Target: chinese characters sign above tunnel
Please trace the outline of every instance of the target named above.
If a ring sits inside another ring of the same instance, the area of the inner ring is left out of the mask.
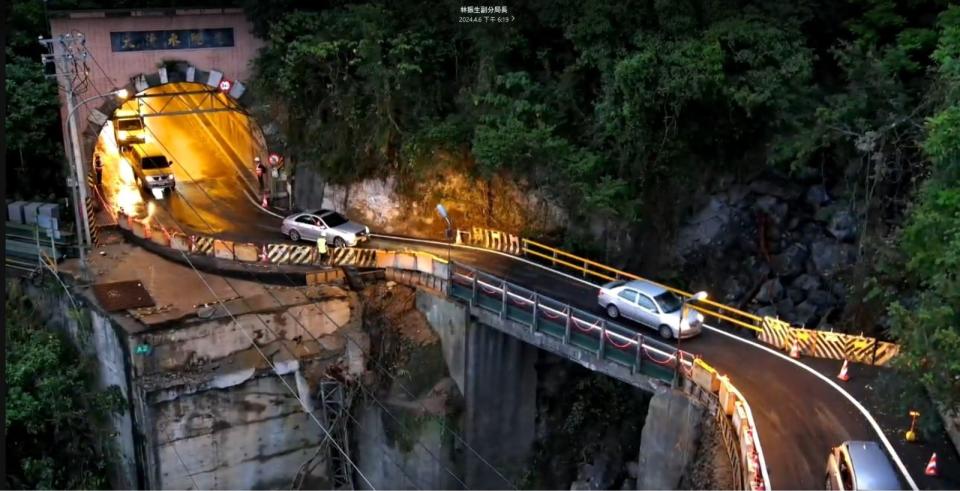
[[[234,35],[232,27],[211,29],[144,31],[110,32],[112,52],[120,52],[154,50],[195,49],[204,48],[234,47]]]

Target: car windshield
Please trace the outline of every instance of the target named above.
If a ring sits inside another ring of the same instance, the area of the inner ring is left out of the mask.
[[[141,164],[143,169],[160,169],[169,167],[170,165],[166,158],[162,156],[155,156],[151,157],[146,157],[142,159]]]
[[[331,228],[336,227],[348,222],[348,220],[337,212],[329,212],[321,217],[326,225]]]
[[[655,300],[663,312],[668,313],[676,311],[680,309],[682,302],[680,298],[672,292],[667,291],[654,297]]]
[[[138,131],[143,129],[142,123],[140,119],[128,119],[124,120],[118,120],[118,129],[124,131]]]

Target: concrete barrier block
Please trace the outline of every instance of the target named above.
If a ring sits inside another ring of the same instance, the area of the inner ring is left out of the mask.
[[[732,390],[732,386],[726,376],[718,376],[719,388],[719,402],[724,412],[728,416],[732,416],[734,412],[734,407],[736,400],[736,396]]]
[[[749,426],[748,423],[746,412],[743,402],[738,399],[734,404],[734,410],[732,416],[733,430],[739,435],[745,426]]]
[[[170,235],[170,247],[176,250],[186,252],[190,252],[190,241],[188,236],[182,233],[174,233]]]
[[[755,453],[755,443],[753,435],[753,429],[748,426],[746,426],[740,430],[738,434],[740,445],[741,462],[745,471],[747,471],[751,465],[757,466],[753,461],[753,456]]]
[[[433,256],[429,254],[425,253],[417,253],[416,258],[416,270],[429,275],[433,275]]]
[[[716,376],[716,371],[711,367],[700,359],[694,361],[691,380],[705,390],[716,393],[719,389],[719,382]]]
[[[234,260],[234,246],[233,242],[216,239],[214,242],[214,257],[221,259]]]
[[[139,220],[135,219],[131,219],[130,223],[131,229],[134,235],[140,238],[146,239],[150,239],[150,227],[146,224]]]
[[[256,244],[248,243],[234,243],[234,251],[235,259],[244,262],[259,262],[259,250]]]
[[[394,267],[398,269],[405,270],[416,270],[417,256],[413,253],[396,253],[395,257],[396,259]]]
[[[450,273],[449,267],[449,263],[439,260],[435,259],[431,262],[433,262],[433,274],[435,277],[445,279],[449,277]]]
[[[151,227],[150,234],[150,240],[155,243],[164,247],[170,247],[170,238],[164,230],[160,228]]]
[[[396,259],[395,257],[395,253],[391,251],[378,251],[378,253],[376,256],[376,264],[375,262],[377,268],[394,268]]]

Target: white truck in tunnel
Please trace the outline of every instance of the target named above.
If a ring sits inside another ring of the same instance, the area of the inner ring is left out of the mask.
[[[142,117],[137,111],[121,109],[114,114],[113,122],[114,136],[118,146],[122,150],[129,148],[130,145],[141,143],[146,143],[146,132]]]
[[[174,189],[176,185],[172,165],[160,146],[152,143],[142,143],[128,146],[123,153],[124,158],[132,168],[138,187],[149,194],[156,190],[165,191]]]

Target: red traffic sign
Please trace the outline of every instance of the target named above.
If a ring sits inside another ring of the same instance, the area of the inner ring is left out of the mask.
[[[282,166],[283,158],[279,154],[275,153],[270,153],[268,157],[268,161],[270,165],[275,167]]]
[[[219,86],[220,90],[224,92],[229,92],[232,86],[232,82],[228,80],[225,79],[220,81]]]

